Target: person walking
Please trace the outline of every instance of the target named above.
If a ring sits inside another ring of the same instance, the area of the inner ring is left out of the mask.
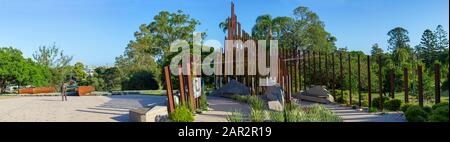
[[[61,86],[61,91],[62,101],[67,101],[67,97],[66,93],[67,87],[65,83],[63,82]]]

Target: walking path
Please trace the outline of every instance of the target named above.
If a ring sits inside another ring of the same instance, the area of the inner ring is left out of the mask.
[[[129,109],[146,106],[149,104],[157,103],[156,104],[165,102],[165,96],[154,96],[132,95],[125,95],[123,96],[84,96],[80,97],[76,96],[68,96],[68,101],[64,102],[62,101],[60,96],[23,97],[19,97],[4,99],[0,99],[0,122],[125,122],[129,121],[128,114]]]
[[[344,122],[406,122],[405,118],[403,114],[399,112],[385,113],[372,113],[364,112],[357,110],[350,108],[352,107],[347,107],[339,106],[335,104],[325,104],[324,106],[331,110],[343,119]],[[314,104],[314,103],[303,101],[300,103],[304,106],[308,106]]]
[[[201,114],[196,114],[195,118],[195,122],[227,122],[227,116],[231,114],[230,113],[235,111],[238,110],[244,114],[244,115],[249,113],[250,112],[249,107],[247,104],[241,103],[238,102],[233,100],[221,97],[210,96],[209,95],[207,99],[209,106],[209,110],[204,112]]]

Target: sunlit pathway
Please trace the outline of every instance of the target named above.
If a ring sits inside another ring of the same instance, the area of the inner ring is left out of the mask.
[[[165,101],[165,97],[159,96],[154,96],[126,95],[124,96],[85,96],[81,97],[69,96],[67,102],[62,102],[60,96],[32,97],[23,97],[4,99],[0,100],[0,122],[125,122],[129,120],[128,115],[129,109],[146,106],[153,103],[162,103]]]
[[[333,104],[328,104],[323,106],[331,110],[343,119],[344,122],[406,122],[405,117],[400,113],[389,113],[381,114],[373,113],[363,112],[347,107],[340,106]],[[312,103],[303,101],[301,104],[305,106],[311,105],[315,103]]]
[[[248,114],[249,112],[249,107],[247,104],[241,103],[238,102],[233,100],[221,97],[217,97],[211,96],[207,98],[209,106],[209,111],[205,111],[201,114],[196,114],[195,118],[195,122],[227,122],[227,116],[232,112],[236,110],[238,110],[244,114]]]

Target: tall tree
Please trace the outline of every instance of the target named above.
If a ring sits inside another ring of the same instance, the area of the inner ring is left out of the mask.
[[[410,41],[408,35],[408,31],[405,29],[401,27],[397,27],[389,31],[387,35],[389,36],[388,43],[389,45],[387,50],[392,52],[391,58],[394,64],[399,67],[406,62],[408,62],[409,54],[405,54],[408,53],[406,52],[411,50],[410,47],[409,43]]]
[[[388,50],[393,51],[394,51],[399,48],[409,48],[409,43],[410,41],[408,35],[408,31],[405,29],[401,27],[397,27],[389,31],[387,35],[389,36],[388,42],[389,46],[388,45]]]
[[[434,34],[436,38],[437,45],[436,45],[437,47],[436,48],[440,51],[442,51],[449,47],[449,42],[447,36],[447,32],[444,30],[442,25],[438,25],[434,33]]]
[[[419,46],[416,46],[416,52],[421,60],[424,62],[427,68],[431,66],[437,58],[437,39],[433,32],[431,30],[427,29],[426,29],[423,34]]]
[[[67,79],[70,74],[71,69],[70,65],[69,65],[73,58],[73,56],[71,56],[64,54],[64,51],[55,46],[57,45],[55,44],[48,46],[40,46],[38,51],[33,52],[33,57],[35,61],[39,64],[44,66],[50,69],[52,74],[51,76],[51,80],[50,84],[53,85],[58,85],[62,82],[67,80]]]

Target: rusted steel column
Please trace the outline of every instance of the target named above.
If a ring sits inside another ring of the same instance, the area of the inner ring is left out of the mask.
[[[335,93],[336,95],[335,88],[335,60],[334,55],[336,54],[332,53],[331,52],[332,62],[332,75],[331,73],[332,77],[332,82],[331,86],[333,91],[333,96],[336,100],[336,96]]]
[[[301,72],[302,65],[301,54],[301,50],[298,50],[297,55],[298,61],[297,59],[298,63],[298,91],[300,92],[302,88],[302,70]]]
[[[352,80],[351,75],[352,77],[351,68],[351,55],[349,52],[348,56],[348,60],[349,64],[348,62],[349,67],[348,71],[349,81],[349,104],[352,105]]]
[[[312,82],[313,76],[312,75],[311,60],[311,54],[309,50],[308,51],[308,73],[310,78],[308,80],[308,86],[310,86]]]
[[[186,101],[185,94],[184,78],[183,75],[182,70],[182,66],[180,65],[178,66],[179,78],[180,87],[179,91],[180,89],[181,104],[182,105],[184,106]]]
[[[341,97],[344,98],[343,92],[344,88],[343,86],[344,84],[343,66],[342,57],[342,52],[343,51],[339,52],[340,67],[340,79],[339,77],[341,85],[340,87],[341,91]]]
[[[303,50],[303,57],[302,55],[303,63],[303,72],[304,78],[303,76],[304,84],[304,90],[306,90],[307,85],[306,81],[307,77],[306,70],[307,72],[306,65],[306,52],[307,51]]]
[[[316,53],[317,52],[313,51],[313,78],[312,85],[315,85],[317,80],[316,75]]]
[[[424,95],[423,92],[424,94],[423,86],[423,82],[422,71],[422,67],[420,64],[418,67],[418,81],[419,97],[419,106],[423,107],[423,98],[424,100],[423,95]]]
[[[169,114],[173,112],[175,108],[174,107],[173,92],[171,84],[170,73],[169,66],[165,66],[167,67],[164,67],[165,74],[166,88],[166,92],[168,100],[168,106],[167,104]]]
[[[293,48],[293,56],[294,60],[292,61],[294,66],[293,65],[293,70],[292,75],[293,73],[293,79],[292,79],[294,91],[292,92],[297,92],[298,90],[297,74],[298,73],[297,71],[298,65],[297,54],[297,50]]]
[[[367,63],[368,79],[368,105],[369,109],[370,109],[372,105],[371,98],[372,100],[371,91],[371,72],[370,68],[371,70],[370,59],[370,55],[367,55]]]
[[[390,96],[391,98],[395,98],[394,93],[395,92],[394,83],[395,77],[393,72],[395,71],[391,71],[390,74]]]
[[[440,73],[441,75],[440,70],[440,66],[439,64],[435,64],[435,102],[436,104],[441,102],[440,97],[441,96],[440,91],[441,93],[440,86],[441,88],[440,81],[441,77]]]
[[[329,74],[328,67],[328,54],[325,53],[324,57],[325,55],[325,64],[324,62],[325,68],[325,72],[324,70],[325,78],[325,82],[324,80],[325,84],[324,85],[328,87],[329,84],[328,83],[329,79],[328,81],[328,72]]]
[[[189,98],[190,106],[192,107],[190,107],[193,112],[196,109],[195,106],[194,94],[193,89],[194,91],[193,86],[193,79],[191,69],[191,65],[189,64],[187,64],[188,81],[188,90]]]
[[[359,53],[357,57],[358,71],[358,104],[360,108],[362,106],[361,89],[362,89],[361,84],[361,72],[360,59],[360,55]]]
[[[378,71],[379,75],[379,89],[380,99],[379,99],[380,101],[379,106],[382,111],[383,109],[383,99],[381,99],[383,96],[382,91],[383,93],[382,89],[383,85],[382,87],[382,64],[381,55],[379,55],[378,58],[379,72]]]
[[[409,92],[409,85],[408,81],[409,83],[408,74],[408,68],[405,67],[404,70],[404,97],[405,103],[408,103],[409,101],[409,94],[408,96]]]
[[[318,52],[318,74],[321,75],[323,75],[321,71],[322,71],[321,66],[322,68],[321,61],[321,52]],[[324,83],[324,79],[320,79],[319,83],[320,81],[320,85],[323,85]],[[319,76],[321,77],[323,76]]]

